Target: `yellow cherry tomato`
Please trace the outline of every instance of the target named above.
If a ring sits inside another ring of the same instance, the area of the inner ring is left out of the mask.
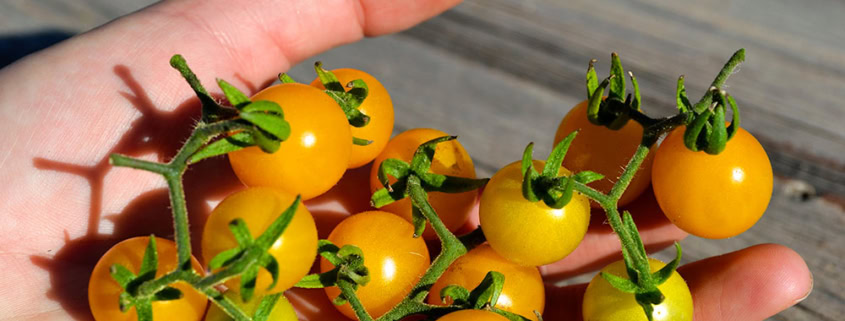
[[[290,83],[271,86],[256,94],[251,100],[268,100],[278,103],[283,110],[285,119],[291,126],[290,136],[283,142],[275,153],[269,154],[254,146],[229,153],[229,159],[233,169],[240,180],[247,186],[266,186],[278,188],[292,194],[301,194],[304,200],[312,198],[325,192],[335,185],[346,170],[350,155],[352,138],[346,117],[335,101],[318,89],[307,85]]]
[[[598,274],[589,283],[583,298],[582,311],[584,321],[648,321],[643,308],[637,303],[633,294],[619,291]],[[674,272],[667,281],[657,287],[665,297],[664,301],[660,304],[655,306],[652,316],[654,321],[689,321],[693,319],[693,303],[691,295],[686,283],[678,273]],[[628,279],[628,275],[623,261],[620,260],[603,268],[602,272],[608,273]],[[649,259],[651,272],[656,272],[666,264],[654,259]]]
[[[394,124],[394,111],[392,101],[385,87],[374,77],[363,71],[347,68],[331,70],[343,86],[351,81],[361,79],[368,85],[368,95],[358,108],[361,112],[370,117],[369,123],[363,127],[350,127],[352,136],[373,141],[367,146],[352,145],[348,168],[358,168],[372,161],[384,148],[390,138]],[[318,78],[311,82],[311,86],[324,90],[325,88]]]
[[[489,271],[495,271],[503,274],[505,278],[504,286],[496,304],[497,308],[524,316],[532,320],[537,320],[534,311],[543,312],[545,301],[545,291],[543,281],[539,271],[536,267],[524,266],[511,262],[497,254],[487,243],[477,247],[466,254],[458,258],[438,280],[431,289],[427,300],[429,304],[442,305],[452,302],[448,298],[445,304],[440,298],[440,291],[448,285],[459,285],[469,290],[479,285]]]
[[[359,247],[363,253],[364,263],[370,274],[370,280],[367,285],[359,287],[356,293],[363,306],[372,317],[377,318],[388,311],[405,297],[424,274],[430,263],[428,249],[422,238],[412,238],[414,226],[393,214],[381,211],[369,211],[350,216],[337,225],[327,239],[339,247],[349,244]],[[349,304],[335,307],[349,318],[356,319],[355,314]],[[341,293],[338,287],[326,287],[325,292],[332,301]],[[326,272],[334,268],[332,264],[321,257],[320,266],[321,272]]]
[[[205,225],[201,243],[203,258],[207,265],[219,253],[237,247],[237,241],[227,225],[232,221],[239,218],[243,220],[254,239],[259,237],[273,221],[277,219],[295,200],[295,196],[275,189],[264,187],[257,187],[247,189],[233,194],[224,199],[212,212]],[[299,204],[293,218],[283,233],[268,251],[277,260],[279,267],[278,282],[273,288],[268,289],[272,282],[272,277],[264,268],[259,269],[255,290],[256,296],[284,291],[292,286],[307,274],[316,257],[317,249],[317,232],[314,220],[309,212],[303,204]],[[225,284],[233,291],[240,291],[240,277],[228,280]]]
[[[587,117],[587,101],[585,100],[571,109],[562,120],[555,135],[554,145],[556,145],[572,132],[578,130],[578,134],[571,144],[563,163],[564,167],[575,172],[589,170],[605,175],[603,179],[593,182],[588,185],[604,193],[608,193],[639,146],[643,133],[642,125],[634,121],[629,121],[620,130],[612,130],[605,127],[592,124]],[[618,202],[619,206],[625,205],[635,199],[648,187],[651,177],[651,166],[653,154],[649,153]],[[593,207],[599,207],[595,202],[591,202]]]
[[[374,161],[370,176],[370,191],[374,192],[383,187],[378,179],[378,167],[385,159],[392,158],[410,162],[419,145],[438,137],[448,136],[449,135],[436,129],[419,128],[406,131],[391,139],[383,151]],[[469,191],[462,193],[454,194],[435,192],[428,193],[430,203],[447,228],[453,232],[460,228],[466,221],[477,199],[477,191]],[[439,174],[470,178],[476,178],[475,170],[472,160],[463,147],[457,140],[453,140],[437,144],[430,171]],[[410,198],[406,198],[384,206],[381,210],[393,213],[402,217],[409,222],[412,222],[412,207]],[[428,222],[422,237],[429,239],[436,239],[436,234]],[[395,182],[394,178],[390,177],[391,184]]]
[[[522,192],[523,175],[521,171],[521,161],[507,165],[496,173],[487,184],[481,196],[479,212],[480,223],[488,242],[495,251],[507,259],[521,265],[536,266],[552,263],[564,258],[576,248],[586,233],[590,218],[590,210],[589,199],[575,191],[569,203],[561,209],[550,208],[543,201],[533,202],[524,199]],[[535,168],[543,168],[544,162],[534,161]],[[569,171],[562,167],[559,173],[568,175]]]
[[[654,193],[661,208],[667,217],[677,226],[688,233],[701,237],[718,239],[736,236],[753,226],[765,212],[771,198],[773,187],[773,174],[771,164],[764,149],[752,135],[743,129],[739,129],[720,154],[714,155],[687,150],[683,142],[684,127],[680,127],[671,132],[658,148],[655,157],[652,175]]]
[[[150,239],[149,237],[135,237],[123,241],[115,245],[100,258],[91,274],[88,287],[88,302],[95,320],[102,321],[136,321],[138,317],[134,306],[125,312],[120,311],[119,304],[119,296],[125,291],[111,275],[110,270],[112,265],[121,264],[137,275],[140,271],[145,251]],[[194,290],[190,285],[183,282],[178,282],[170,285],[181,291],[182,295],[181,299],[152,302],[153,317],[157,320],[177,320],[181,321],[200,320],[205,312],[208,301],[205,295]],[[156,248],[158,256],[158,264],[156,274],[157,278],[177,268],[177,249],[175,243],[166,239],[156,238]],[[201,274],[203,270],[197,260],[192,257],[191,262],[192,268]]]

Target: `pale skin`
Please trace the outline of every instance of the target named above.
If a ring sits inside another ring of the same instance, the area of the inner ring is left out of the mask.
[[[162,2],[35,54],[0,70],[0,116],[5,134],[0,136],[0,180],[6,190],[0,194],[0,320],[91,319],[86,297],[87,277],[100,255],[119,240],[138,235],[173,235],[164,181],[151,173],[108,166],[107,157],[113,151],[163,162],[173,155],[199,115],[198,102],[182,78],[167,65],[171,54],[182,53],[211,93],[220,93],[213,84],[216,76],[251,94],[270,82],[276,74],[318,53],[346,43],[403,30],[454,6],[458,1],[355,1],[333,0],[318,6],[308,0],[272,1],[187,1]],[[802,257],[784,246],[760,245],[682,266],[679,271],[690,285],[694,298],[696,320],[762,320],[795,304],[808,295],[812,287],[812,277]],[[194,166],[184,177],[193,236],[201,235],[202,218],[211,211],[211,205],[241,187],[223,157]],[[549,281],[600,268],[619,253],[619,241],[598,223],[571,257],[541,269]],[[546,317],[550,320],[579,320],[584,284],[560,288],[548,284]],[[346,195],[335,202],[329,196],[310,202],[324,238],[333,223],[364,205]],[[642,237],[651,251],[686,236],[654,211],[641,214]],[[320,291],[297,291],[289,295],[303,319],[329,319],[336,313]],[[346,178],[347,184],[367,184],[363,174],[354,172]]]

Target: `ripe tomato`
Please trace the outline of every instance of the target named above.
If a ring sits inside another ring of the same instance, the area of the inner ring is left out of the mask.
[[[201,246],[204,261],[207,265],[219,253],[237,247],[237,241],[227,225],[237,218],[243,219],[253,238],[258,238],[274,220],[278,218],[295,200],[294,196],[271,188],[255,186],[228,196],[212,211],[204,227]],[[308,273],[317,253],[317,233],[314,220],[304,205],[299,204],[293,218],[284,232],[268,251],[277,261],[280,267],[277,284],[271,289],[266,289],[272,282],[271,275],[263,268],[259,269],[255,290],[256,296],[284,291],[292,286]],[[228,280],[226,284],[232,291],[240,290],[240,277]]]
[[[346,117],[333,99],[316,88],[307,85],[290,83],[271,86],[256,94],[251,100],[269,100],[277,103],[282,107],[285,119],[289,122],[291,129],[290,137],[280,144],[279,150],[269,155],[255,146],[229,153],[229,160],[236,175],[246,186],[270,186],[286,191],[291,194],[301,194],[304,201],[323,193],[336,184],[346,170],[351,148],[352,137]]]
[[[636,302],[634,294],[622,292],[613,287],[600,275],[596,275],[589,284],[584,295],[582,309],[583,321],[646,321],[647,318],[641,306]],[[686,283],[678,273],[674,272],[667,281],[657,287],[666,298],[661,304],[654,306],[653,316],[655,321],[687,321],[693,319],[693,303],[691,295]],[[610,273],[620,277],[629,278],[623,261],[621,260],[602,268],[602,272]],[[654,272],[666,265],[662,262],[654,259],[649,259],[651,271]]]
[[[587,185],[605,193],[609,192],[639,145],[643,134],[643,127],[635,121],[630,121],[619,130],[613,130],[590,123],[587,117],[587,101],[585,100],[571,109],[562,120],[555,135],[554,145],[556,145],[573,131],[580,130],[570,147],[563,162],[563,166],[575,172],[590,170],[601,174],[606,177]],[[652,152],[644,161],[618,202],[619,206],[625,205],[635,199],[648,187],[651,177]],[[594,207],[598,207],[597,203],[591,202]]]
[[[370,315],[377,318],[385,313],[402,300],[425,272],[430,263],[428,249],[423,239],[412,237],[414,229],[412,225],[393,214],[381,211],[369,211],[350,216],[337,225],[327,239],[339,247],[349,244],[359,247],[364,254],[364,265],[369,269],[370,279],[368,285],[358,287],[357,296]],[[335,307],[349,318],[356,319],[355,314],[349,304]],[[338,287],[329,287],[324,289],[331,301],[341,293]],[[320,268],[323,273],[335,268],[332,264],[321,257]]]
[[[489,271],[496,271],[503,274],[505,278],[504,286],[496,304],[496,308],[519,314],[535,321],[536,317],[533,311],[543,312],[545,300],[545,293],[543,281],[539,271],[536,267],[522,266],[507,260],[496,253],[487,243],[477,247],[455,261],[433,286],[427,300],[429,304],[444,305],[440,297],[441,290],[445,287],[452,284],[459,285],[470,290],[479,285]]]
[[[124,290],[112,277],[110,273],[111,266],[115,264],[121,264],[137,275],[139,273],[144,254],[149,241],[149,237],[135,237],[123,241],[115,245],[100,258],[91,274],[88,287],[88,302],[95,320],[104,321],[133,321],[138,319],[135,308],[131,308],[125,313],[120,311],[119,304],[119,296]],[[153,301],[152,307],[155,320],[200,320],[205,312],[208,301],[205,295],[196,291],[189,285],[183,282],[178,282],[170,285],[180,290],[183,295],[181,299],[165,301]],[[175,243],[166,239],[156,238],[156,247],[158,255],[158,265],[156,273],[156,278],[177,269],[177,251]],[[191,261],[193,269],[201,274],[203,270],[198,261],[192,257]]]
[[[508,319],[496,313],[488,311],[482,310],[460,310],[448,314],[436,320],[441,321],[507,321]]]
[[[655,157],[652,177],[654,190],[658,203],[666,215],[676,226],[693,235],[708,238],[726,238],[740,234],[755,224],[765,211],[771,198],[773,186],[773,176],[771,164],[764,149],[753,136],[741,128],[727,144],[724,151],[717,155],[690,151],[684,146],[683,135],[685,128],[681,127],[671,132],[658,148]]]
[[[522,193],[522,184],[521,161],[510,164],[498,171],[490,180],[482,193],[479,211],[480,223],[488,242],[494,250],[507,259],[518,264],[530,266],[538,266],[558,261],[573,251],[581,241],[586,233],[590,218],[590,207],[588,198],[574,191],[571,201],[561,209],[550,208],[541,201],[533,202],[526,200]],[[535,168],[543,168],[544,162],[534,161]],[[561,173],[570,174],[565,168],[561,168]]]
[[[383,151],[374,161],[370,176],[370,191],[374,192],[383,187],[377,177],[379,165],[386,159],[393,158],[410,162],[417,148],[422,144],[432,139],[449,135],[437,129],[419,128],[406,131],[391,139]],[[453,232],[460,228],[468,218],[477,198],[477,191],[469,191],[464,193],[452,194],[433,192],[428,193],[430,203],[448,229]],[[437,144],[431,167],[431,172],[447,175],[471,178],[476,178],[475,170],[472,160],[457,139]],[[380,209],[397,215],[412,223],[412,205],[409,197],[385,206]],[[428,222],[422,237],[429,239],[436,239],[436,234]],[[395,182],[394,178],[390,177],[391,184]]]
[[[369,123],[363,127],[350,127],[352,136],[373,141],[367,146],[352,145],[348,168],[357,168],[370,162],[384,149],[392,133],[394,122],[394,113],[392,101],[385,87],[375,78],[366,72],[354,69],[344,68],[331,71],[344,86],[349,82],[361,78],[368,86],[368,95],[358,109],[370,117]],[[324,90],[325,88],[318,78],[311,82],[311,86]]]
[[[297,321],[298,319],[294,308],[284,295],[280,295],[268,317],[266,320],[275,321]],[[255,297],[247,303],[240,300],[240,296],[230,291],[225,294],[227,296],[238,304],[240,308],[250,316],[254,315],[261,302],[261,297]],[[207,321],[230,321],[234,320],[215,304],[212,303],[208,311],[204,320]]]

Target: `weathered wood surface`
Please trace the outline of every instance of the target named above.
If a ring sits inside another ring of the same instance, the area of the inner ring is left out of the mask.
[[[390,91],[397,110],[396,131],[429,125],[457,135],[476,161],[479,175],[490,175],[498,168],[518,158],[527,141],[537,142],[537,155],[548,154],[556,125],[571,106],[584,99],[583,75],[588,59],[598,58],[600,75],[608,71],[610,50],[620,53],[625,68],[637,74],[647,111],[663,116],[673,113],[676,76],[685,73],[689,95],[695,99],[706,89],[716,72],[735,49],[745,47],[749,59],[729,82],[728,89],[741,104],[744,127],[756,135],[768,150],[776,172],[775,193],[766,215],[754,228],[738,237],[717,241],[690,237],[682,242],[687,262],[765,242],[776,242],[793,248],[806,259],[815,278],[815,290],[808,299],[769,320],[844,320],[845,314],[843,257],[845,253],[845,138],[845,31],[845,3],[834,0],[790,1],[665,1],[650,0],[630,1],[479,0],[467,2],[441,16],[398,35],[368,40],[317,56],[331,67],[349,66],[364,69],[380,78]],[[58,1],[41,0],[0,2],[0,38],[43,30],[83,31],[146,5],[150,1]],[[295,67],[290,74],[301,79],[312,79],[311,61]],[[668,259],[668,252],[657,255]]]

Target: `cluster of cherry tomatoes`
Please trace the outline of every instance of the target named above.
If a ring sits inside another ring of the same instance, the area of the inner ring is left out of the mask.
[[[358,109],[371,119],[365,127],[353,127],[318,78],[309,85],[293,83],[274,85],[254,95],[253,100],[271,100],[281,105],[292,132],[275,153],[268,154],[253,146],[228,154],[232,169],[248,188],[227,197],[215,208],[205,224],[201,252],[205,262],[192,261],[194,269],[202,275],[214,256],[239,245],[228,227],[232,219],[242,219],[253,236],[261,234],[300,194],[303,200],[313,199],[334,187],[347,170],[373,163],[369,186],[371,193],[383,187],[377,176],[380,163],[389,158],[410,161],[419,144],[448,134],[434,129],[410,129],[390,139],[394,121],[392,101],[384,87],[371,75],[351,68],[332,71],[342,84],[361,78],[368,86],[368,96]],[[480,195],[479,220],[487,241],[456,260],[432,287],[427,303],[438,305],[451,304],[450,298],[440,298],[440,290],[453,283],[472,290],[490,270],[502,273],[506,281],[495,307],[533,319],[545,309],[544,284],[537,266],[556,262],[570,254],[583,239],[590,221],[591,201],[577,192],[565,207],[557,209],[523,198],[521,162],[515,162],[496,172]],[[752,226],[766,209],[772,189],[772,170],[765,152],[751,135],[741,129],[719,156],[693,152],[683,147],[683,128],[677,128],[657,147],[653,157],[648,157],[618,202],[620,207],[639,197],[651,185],[662,210],[676,226],[701,237],[722,238],[736,235]],[[327,239],[339,247],[350,243],[360,248],[370,273],[370,282],[355,292],[368,313],[377,319],[402,300],[430,266],[430,255],[425,240],[437,238],[430,225],[421,238],[413,238],[412,207],[408,198],[381,208],[349,216],[334,227]],[[607,194],[642,139],[643,127],[632,120],[618,131],[591,124],[586,117],[587,101],[574,107],[563,119],[554,138],[556,144],[572,131],[579,131],[559,172],[563,175],[590,169],[606,177],[589,185]],[[282,292],[293,286],[309,272],[316,256],[318,237],[314,219],[306,206],[299,206],[285,232],[269,250],[281,267],[274,286],[270,274],[260,269],[255,288],[257,296]],[[137,272],[148,238],[134,238],[117,244],[103,256],[92,273],[87,295],[96,320],[136,320],[134,308],[125,313],[119,310],[118,298],[123,290],[111,276],[110,268],[115,262]],[[583,304],[585,320],[638,320],[646,318],[631,294],[622,293],[597,276],[589,285]],[[206,312],[207,298],[184,283],[174,284],[184,295],[176,300],[153,302],[155,320],[224,320],[229,317],[214,305]],[[427,198],[449,231],[457,232],[465,223],[479,199],[477,190],[454,194],[431,192]],[[431,172],[452,176],[476,178],[472,159],[456,139],[438,144],[431,165]],[[682,316],[672,320],[692,320],[692,300],[684,282],[676,273],[659,288],[668,297],[654,312]],[[175,268],[176,251],[174,242],[158,238],[159,276]],[[506,320],[500,315],[482,310],[465,310],[448,314],[439,320]],[[238,302],[239,277],[226,281],[227,294],[250,314],[257,309],[257,301]],[[296,314],[282,295],[269,320],[296,320]],[[603,271],[627,278],[622,261],[607,266]],[[356,318],[348,303],[336,307],[349,318]],[[341,294],[336,286],[324,289],[330,300]],[[319,264],[322,273],[335,267],[323,258]],[[353,144],[353,137],[373,141],[365,146]],[[652,260],[655,271],[665,264]],[[543,162],[535,161],[535,167],[543,167]]]

